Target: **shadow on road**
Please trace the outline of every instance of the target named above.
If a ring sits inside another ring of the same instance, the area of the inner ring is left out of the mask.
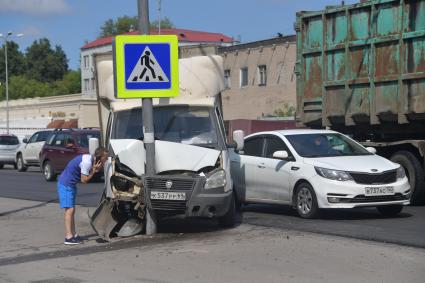
[[[381,219],[385,219],[389,218],[393,219],[398,218],[408,218],[414,215],[406,212],[401,212],[398,216],[389,217],[381,215],[374,207],[369,208],[342,209],[326,209],[322,210],[319,219],[326,220],[360,220]],[[279,215],[283,215],[291,217],[295,217],[301,219],[298,215],[294,209],[289,206],[279,205],[274,205],[252,204],[244,207],[244,212],[252,212],[270,214]]]
[[[32,206],[28,206],[13,210],[9,211],[3,212],[0,213],[0,217],[3,216],[9,215],[14,213],[31,209],[45,206],[50,203],[58,202],[58,200],[56,197],[55,199],[49,200],[45,202],[40,203]]]

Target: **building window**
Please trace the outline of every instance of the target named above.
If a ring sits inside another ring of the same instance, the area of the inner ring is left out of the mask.
[[[246,67],[240,69],[240,87],[244,87],[248,85],[248,68]]]
[[[89,90],[89,79],[84,79],[84,90],[87,91]]]
[[[258,83],[259,86],[265,86],[267,83],[267,70],[266,65],[259,65],[257,69]]]
[[[91,78],[91,90],[95,90],[95,79],[93,78]]]
[[[89,57],[90,56],[87,55],[83,56],[83,58],[84,68],[87,69],[89,68]]]
[[[225,70],[224,71],[224,79],[225,87],[226,89],[230,89],[231,85],[230,71],[231,70],[227,69]]]

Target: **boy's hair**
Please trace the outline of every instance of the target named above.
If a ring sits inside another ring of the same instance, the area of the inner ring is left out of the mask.
[[[94,157],[95,155],[96,159],[100,159],[102,156],[107,155],[108,155],[108,150],[106,148],[102,147],[98,147],[95,151]]]

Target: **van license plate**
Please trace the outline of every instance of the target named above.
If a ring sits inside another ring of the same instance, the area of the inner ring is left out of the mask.
[[[184,192],[167,192],[151,191],[151,195],[150,193],[151,199],[160,200],[177,200],[182,201],[186,200],[186,193]]]
[[[365,190],[365,195],[368,196],[377,196],[390,195],[394,195],[394,187],[390,186],[385,186],[381,187],[366,187]]]

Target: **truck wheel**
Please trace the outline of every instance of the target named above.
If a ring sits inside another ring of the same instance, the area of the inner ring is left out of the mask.
[[[25,166],[23,159],[22,154],[19,154],[17,160],[16,164],[17,166],[17,170],[21,172],[23,172],[27,170],[27,166]]]
[[[219,225],[224,228],[231,228],[235,226],[236,222],[236,199],[234,195],[235,194],[232,194],[231,201],[229,208],[225,215],[224,215],[218,219],[219,221]]]
[[[403,207],[402,205],[389,205],[387,206],[378,206],[377,209],[383,216],[389,216],[389,217],[398,215],[401,211],[402,211]]]
[[[56,179],[56,175],[49,161],[45,161],[43,165],[43,174],[46,181],[54,181]]]
[[[398,151],[391,157],[391,161],[400,164],[405,169],[407,177],[408,177],[411,188],[412,193],[411,200],[412,203],[417,203],[420,197],[424,195],[425,189],[425,182],[424,178],[425,178],[421,164],[414,154],[408,151]]]
[[[317,199],[313,188],[308,182],[303,182],[297,186],[294,201],[297,212],[300,217],[309,219],[318,217],[320,212],[317,202]]]

